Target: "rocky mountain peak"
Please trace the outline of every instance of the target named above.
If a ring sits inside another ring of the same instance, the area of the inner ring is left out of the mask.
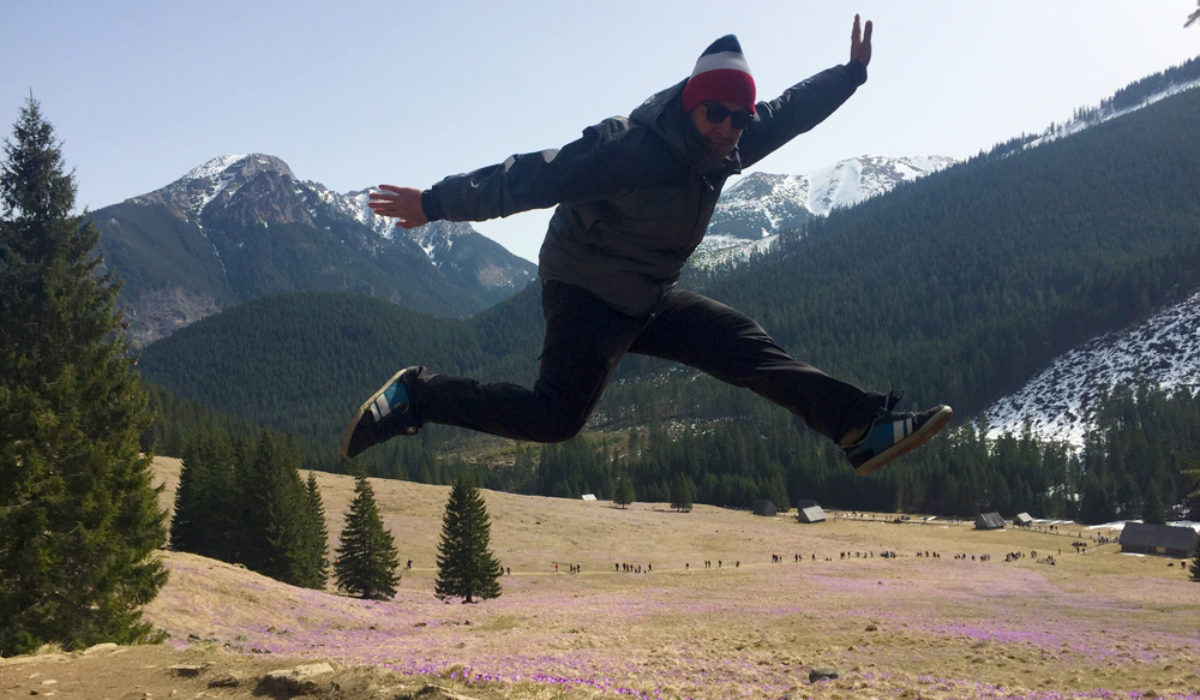
[[[781,232],[801,228],[815,217],[828,215],[835,208],[849,207],[890,190],[902,182],[912,180],[957,163],[955,159],[942,156],[922,156],[899,158],[866,155],[848,159],[806,174],[774,174],[758,172],[747,174],[723,192],[716,206],[705,238],[690,261],[691,265],[702,268],[746,260],[753,250],[764,252]]]
[[[145,203],[161,203],[166,205],[179,217],[199,224],[201,212],[213,201],[218,199],[227,202],[246,184],[265,174],[279,181],[295,181],[295,177],[289,166],[281,159],[267,154],[255,153],[247,155],[224,155],[216,157],[194,168],[180,178],[161,189],[133,199]]]

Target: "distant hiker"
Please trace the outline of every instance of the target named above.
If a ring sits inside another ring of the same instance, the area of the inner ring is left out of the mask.
[[[917,413],[896,413],[897,394],[868,393],[789,355],[750,317],[721,303],[676,287],[682,267],[703,237],[725,181],[826,119],[866,81],[871,54],[872,22],[861,29],[857,14],[852,25],[850,60],[794,85],[773,101],[756,102],[756,85],[735,35],[718,38],[699,57],[689,77],[650,97],[627,117],[613,117],[585,129],[581,138],[558,149],[510,156],[505,162],[445,178],[426,190],[382,184],[368,203],[376,215],[395,218],[397,227],[412,229],[436,220],[481,221],[557,204],[538,258],[546,329],[539,375],[532,389],[508,383],[483,383],[414,366],[400,370],[362,404],[345,428],[340,449],[349,458],[396,435],[413,435],[426,423],[448,424],[534,443],[567,441],[583,428],[624,353],[638,353],[682,363],[778,403],[839,445],[859,474],[869,473],[927,441],[951,419],[951,408],[942,404]]]

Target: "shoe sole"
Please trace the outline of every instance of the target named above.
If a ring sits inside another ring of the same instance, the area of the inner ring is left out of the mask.
[[[943,408],[927,420],[920,428],[888,449],[864,463],[856,468],[856,473],[860,475],[868,474],[881,468],[891,461],[925,444],[943,427],[948,423],[953,414],[951,407],[943,405]]]
[[[390,386],[398,380],[409,368],[405,368],[398,371],[363,403],[353,415],[343,432],[341,443],[341,453],[344,458],[351,459],[348,453],[349,449],[349,444],[355,428],[362,417],[369,408],[386,390]]]

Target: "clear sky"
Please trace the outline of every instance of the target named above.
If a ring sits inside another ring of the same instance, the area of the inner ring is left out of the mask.
[[[559,147],[605,116],[627,114],[647,96],[687,76],[700,52],[718,35],[737,33],[763,99],[774,97],[791,84],[848,58],[850,26],[855,11],[876,24],[868,83],[829,120],[755,166],[765,172],[802,174],[860,154],[972,156],[998,142],[1069,119],[1077,107],[1093,106],[1123,85],[1200,55],[1200,26],[1182,27],[1196,0],[875,0],[814,2],[797,0],[646,0],[630,3],[565,0],[454,0],[357,3],[253,0],[151,1],[0,0],[0,126],[6,138],[31,90],[62,140],[65,161],[76,170],[79,206],[94,209],[164,186],[206,160],[222,154],[260,152],[282,157],[300,179],[318,181],[340,193],[385,183],[425,187],[445,176],[498,162],[512,153]],[[476,227],[521,256],[535,260],[548,214],[534,211]]]

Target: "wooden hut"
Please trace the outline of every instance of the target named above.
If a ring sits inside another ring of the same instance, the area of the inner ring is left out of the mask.
[[[1133,522],[1129,522],[1124,525],[1119,540],[1122,552],[1163,555],[1173,557],[1186,558],[1194,555],[1200,535],[1191,527],[1156,525]]]
[[[975,522],[975,529],[980,530],[993,530],[1005,528],[1005,522],[998,512],[992,512],[988,513],[983,513],[978,516]]]
[[[778,509],[771,499],[758,499],[753,502],[752,507],[753,512],[755,515],[766,516],[776,516]]]
[[[813,505],[806,507],[798,508],[797,520],[802,523],[811,523],[822,522],[826,520],[826,515],[823,510],[819,505]]]

